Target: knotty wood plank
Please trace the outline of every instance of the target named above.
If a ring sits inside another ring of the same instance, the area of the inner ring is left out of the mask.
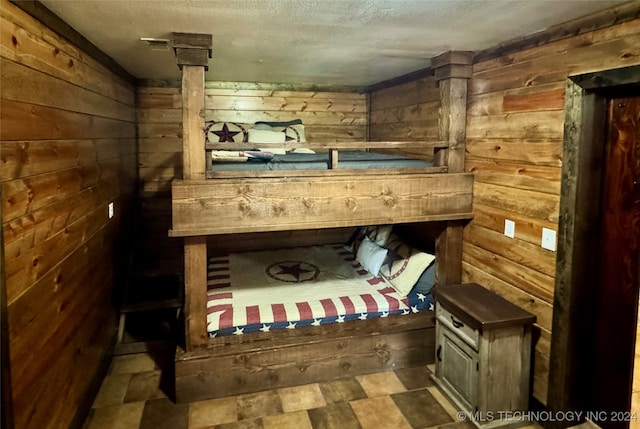
[[[476,72],[470,81],[469,94],[478,94],[503,90],[511,88],[533,86],[544,83],[558,82],[563,81],[569,75],[576,75],[596,70],[609,69],[638,64],[638,56],[634,49],[640,44],[640,32],[635,35],[628,35],[624,38],[608,40],[576,47],[570,50],[546,55],[539,60],[524,61],[511,64],[507,67],[493,69],[486,72]]]
[[[305,126],[305,134],[308,141],[347,141],[345,140],[360,141],[365,140],[367,132],[366,125],[358,126],[348,125],[350,126],[320,125],[317,124]]]
[[[58,171],[10,181],[2,183],[4,197],[3,202],[4,222],[7,222],[61,200],[92,186],[96,185],[100,180],[112,180],[120,174],[119,160],[108,159],[102,162],[71,169]]]
[[[315,97],[315,94],[306,97],[301,94],[292,93],[287,96],[277,96],[273,94],[269,94],[269,96],[251,95],[245,95],[241,96],[233,95],[212,95],[207,92],[205,94],[205,107],[208,109],[223,110],[254,111],[276,111],[301,112],[353,112],[362,113],[366,112],[366,101],[363,96],[357,99],[342,97],[338,93],[331,98],[324,97],[320,98]]]
[[[556,230],[558,226],[556,222],[548,221],[538,218],[532,217],[509,211],[496,207],[474,202],[474,224],[500,232],[504,232],[504,222],[506,218],[514,221],[516,225],[515,234],[515,238],[538,245],[540,244],[542,227]]]
[[[339,125],[362,126],[366,126],[366,114],[357,112],[315,112],[299,111],[294,113],[290,112],[272,111],[253,111],[243,112],[232,110],[206,110],[206,121],[228,122],[249,123],[254,123],[260,121],[287,121],[293,118],[300,118],[304,126],[317,124],[328,125]]]
[[[115,100],[119,100],[130,106],[134,104],[135,99],[130,82],[112,74],[105,66],[91,57],[83,53],[64,38],[58,35],[8,2],[2,2],[6,4],[0,9],[0,52],[2,56],[13,61],[43,72],[86,89],[95,91]]]
[[[525,267],[506,258],[499,256],[464,241],[463,246],[463,254],[466,262],[474,266],[483,267],[482,270],[548,303],[553,303],[554,283],[554,278],[541,273],[538,271]]]
[[[205,84],[205,95],[210,96],[249,97],[301,98],[309,99],[336,100],[351,100],[357,102],[365,102],[366,98],[366,94],[356,91],[340,91],[318,90],[295,89],[296,86],[286,89],[281,89],[282,84],[262,83],[236,82],[217,82],[207,81]],[[225,84],[231,87],[222,88]],[[300,88],[304,88],[303,84]],[[290,86],[285,84],[284,86]]]
[[[558,195],[554,195],[502,186],[479,182],[474,185],[474,202],[488,206],[492,206],[500,208],[507,211],[551,222],[558,222],[560,198]]]
[[[37,105],[53,107],[65,110],[124,121],[133,122],[135,117],[135,111],[133,106],[104,96],[93,91],[81,88],[74,84],[68,83],[39,71],[2,59],[0,63],[0,77],[3,83],[2,98],[8,100],[27,102]]]
[[[378,140],[382,141],[404,139],[408,140],[415,139],[439,139],[439,129],[437,120],[429,120],[422,122],[410,122],[398,123],[376,124],[371,124],[370,129],[371,135],[373,140]]]
[[[618,28],[629,24],[638,26],[637,19],[640,13],[638,5],[632,2],[624,4],[565,23],[555,25],[529,36],[502,43],[498,46],[487,49],[477,53],[475,57],[477,61],[488,62],[497,60],[510,56],[532,51],[540,50],[535,46],[542,46],[542,50],[551,45],[561,45],[554,49],[564,51],[572,47],[584,45],[592,41],[602,40],[601,34],[612,28]],[[623,24],[613,26],[619,23]],[[493,59],[488,61],[485,59]]]
[[[82,191],[48,205],[39,210],[34,211],[25,216],[18,217],[11,221],[4,223],[5,255],[12,259],[25,254],[38,245],[52,236],[63,231],[69,226],[80,219],[87,216],[106,201],[113,199],[116,194],[114,184],[107,181],[103,181]]]
[[[182,139],[175,137],[145,137],[141,136],[138,140],[138,146],[139,144],[138,152],[141,154],[172,153],[182,153]]]
[[[341,176],[320,181],[301,178],[268,178],[237,180],[218,179],[214,182],[175,182],[172,188],[173,198],[173,234],[179,234],[183,231],[206,231],[211,234],[248,231],[298,229],[437,220],[450,216],[464,219],[471,210],[471,191],[472,175],[466,174],[428,175],[417,174],[393,176],[393,180],[372,176]]]
[[[438,120],[440,109],[440,100],[436,100],[423,103],[419,103],[408,106],[391,107],[383,110],[383,109],[372,111],[370,115],[370,121],[376,124],[423,121],[434,120]]]
[[[472,160],[479,159],[495,160],[497,162],[510,162],[537,165],[545,165],[559,167],[562,165],[562,142],[561,138],[532,140],[515,138],[492,138],[488,139],[468,139],[466,148],[468,153],[468,159]]]
[[[480,116],[470,117],[467,123],[468,127],[467,131],[467,135],[470,140],[474,139],[497,138],[546,139],[558,139],[562,138],[564,114],[562,110],[549,111],[521,112],[490,116]]]
[[[171,123],[180,124],[182,120],[182,110],[171,108],[149,108],[147,109],[138,109],[136,116],[138,122],[148,124],[156,124]]]
[[[134,135],[135,127],[133,123],[60,110],[54,108],[7,100],[0,98],[0,139],[5,141],[46,140],[58,139],[62,140],[69,139],[114,138],[130,138]]]
[[[501,91],[470,96],[467,111],[467,116],[478,116],[497,115],[510,112],[546,110],[560,110],[564,108],[564,82],[554,82],[549,84],[523,88],[517,88]]]
[[[494,160],[484,160],[468,159],[465,164],[465,171],[474,173],[474,181],[506,186],[527,190],[547,193],[557,195],[560,193],[560,181],[561,169],[556,167],[546,166],[539,166],[506,162],[498,162]]]
[[[464,241],[523,266],[536,270],[551,277],[555,276],[556,263],[555,258],[555,253],[541,247],[539,243],[519,242],[518,238],[510,238],[506,236],[501,232],[478,226],[474,223],[465,227],[464,236]]]
[[[414,80],[413,81],[372,92],[371,97],[372,112],[402,106],[408,106],[431,102],[440,102],[440,93],[434,75],[420,79]]]
[[[182,142],[183,135],[182,122],[176,123],[166,123],[156,124],[138,123],[138,132],[141,137],[152,138],[157,138],[161,139],[165,138],[178,139]]]
[[[10,304],[25,292],[25,288],[31,287],[37,281],[47,272],[57,265],[61,259],[72,253],[81,246],[85,239],[92,236],[107,223],[107,204],[102,202],[93,212],[68,226],[61,231],[49,237],[38,245],[30,249],[11,261],[11,265],[7,269],[7,281],[8,303]]]

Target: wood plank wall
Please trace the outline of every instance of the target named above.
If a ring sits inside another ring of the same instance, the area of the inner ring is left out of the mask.
[[[10,357],[15,427],[20,428],[68,428],[73,423],[80,406],[88,400],[94,378],[103,376],[100,372],[110,354],[116,331],[117,310],[114,301],[114,283],[121,278],[126,257],[128,219],[135,193],[136,163],[135,87],[109,70],[81,50],[6,0],[0,0],[0,39],[1,107],[0,144],[2,203]],[[109,221],[107,205],[112,200],[115,204],[115,217]]]
[[[427,76],[418,79],[371,92],[369,110],[369,139],[373,141],[388,141],[437,140],[439,136],[439,125],[440,91],[434,76]],[[413,154],[429,159],[433,159],[433,151],[419,152],[415,150],[410,150]]]
[[[295,87],[274,84],[218,82],[207,82],[205,92],[206,120],[252,123],[259,121],[286,121],[298,118],[302,119],[307,141],[364,141],[366,136],[367,112],[367,95],[351,91],[320,91],[302,87]],[[173,179],[182,177],[182,149],[181,100],[178,84],[150,82],[137,88],[137,108],[139,143],[139,171],[140,179],[143,237],[138,241],[145,244],[140,249],[148,258],[145,265],[155,265],[161,259],[175,260],[174,255],[181,254],[182,244],[180,239],[166,237],[170,226],[170,184]],[[277,234],[279,241],[289,244],[309,242],[309,233],[288,233]],[[256,241],[266,244],[263,236],[249,234],[234,238],[234,243],[241,249]],[[345,237],[345,231],[327,231],[329,241]],[[318,244],[323,234],[316,232],[312,235]]]
[[[640,64],[640,19],[621,24],[476,63],[469,84],[466,170],[475,173],[474,200],[474,220],[465,228],[463,250],[463,281],[473,281],[484,285],[536,314],[540,333],[535,352],[533,394],[541,403],[546,403],[555,275],[556,253],[540,247],[542,227],[558,230],[562,143],[564,120],[564,93],[567,76],[571,75]],[[505,218],[515,221],[515,239],[503,235]]]

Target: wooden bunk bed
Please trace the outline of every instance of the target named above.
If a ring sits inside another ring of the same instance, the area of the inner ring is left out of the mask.
[[[432,64],[441,92],[440,137],[437,141],[392,142],[304,143],[304,147],[329,153],[328,170],[224,172],[211,171],[209,152],[221,148],[215,144],[204,144],[204,75],[211,52],[211,35],[174,33],[173,45],[182,74],[183,120],[183,178],[172,183],[172,237],[184,237],[185,287],[185,340],[175,354],[175,377],[176,401],[182,402],[233,395],[431,363],[434,358],[434,315],[430,312],[289,330],[210,338],[207,332],[207,240],[228,240],[231,234],[364,226],[368,225],[437,223],[435,242],[437,287],[461,281],[462,226],[472,215],[473,174],[464,173],[466,88],[471,69],[471,52],[449,52],[433,59]],[[429,167],[381,170],[377,169],[340,169],[340,151],[358,149],[404,149],[411,148],[434,149],[433,165]]]

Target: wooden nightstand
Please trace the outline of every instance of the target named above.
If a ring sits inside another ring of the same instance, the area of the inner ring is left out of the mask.
[[[528,408],[531,356],[531,328],[537,317],[475,283],[438,287],[433,290],[436,301],[436,368],[434,380],[466,414],[467,418],[483,429],[508,425],[513,427],[528,424],[521,416]]]

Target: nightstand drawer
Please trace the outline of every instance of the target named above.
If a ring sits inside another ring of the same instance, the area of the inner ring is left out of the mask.
[[[439,322],[448,327],[452,331],[458,334],[460,338],[476,349],[478,348],[479,334],[478,330],[472,328],[464,323],[458,318],[438,303],[436,306],[436,316]]]

